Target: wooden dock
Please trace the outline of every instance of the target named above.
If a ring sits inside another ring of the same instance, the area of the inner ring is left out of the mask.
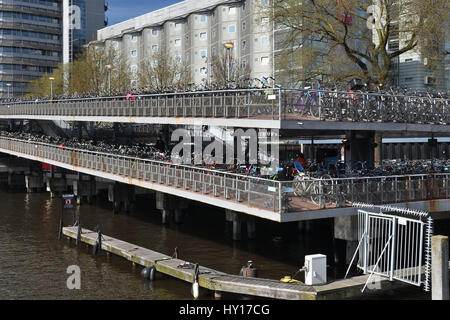
[[[353,298],[362,296],[361,290],[367,280],[367,275],[359,276],[335,281],[319,286],[310,286],[300,283],[286,283],[271,279],[251,278],[228,274],[205,267],[200,266],[198,276],[198,286],[214,291],[268,298],[290,300],[344,299]],[[186,261],[178,259],[120,240],[102,234],[102,250],[119,256],[144,267],[154,267],[159,272],[187,282],[192,283],[194,276],[194,269],[179,268],[178,266]],[[99,233],[83,228],[79,241],[92,246],[96,245]],[[378,287],[382,290],[389,290],[406,285],[399,282],[392,282],[382,279]],[[70,239],[77,239],[77,227],[64,227],[63,234]],[[378,294],[381,290],[376,290]]]

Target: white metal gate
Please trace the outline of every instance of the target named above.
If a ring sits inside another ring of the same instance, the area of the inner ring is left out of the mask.
[[[366,274],[370,274],[366,284],[362,290],[364,291],[372,276],[376,275],[393,280],[398,280],[416,286],[424,285],[425,291],[429,291],[430,285],[430,240],[432,232],[432,220],[428,213],[419,211],[389,206],[377,206],[357,203],[353,205],[361,208],[358,212],[358,228],[359,244],[348,270],[347,274],[357,254],[359,255],[357,266]]]

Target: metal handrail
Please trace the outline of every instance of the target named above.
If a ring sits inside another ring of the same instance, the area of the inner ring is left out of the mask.
[[[102,97],[75,99],[52,100],[0,103],[0,115],[45,116],[56,116],[87,117],[91,116],[112,117],[201,117],[221,117],[238,119],[243,118],[258,118],[276,120],[300,119],[344,121],[369,121],[446,124],[450,123],[450,99],[382,94],[378,93],[342,92],[323,90],[289,89],[272,88],[268,89],[247,89],[181,92],[136,95],[136,100],[127,101],[125,96]],[[313,92],[317,93],[315,97],[308,96]]]
[[[8,137],[0,137],[0,148],[27,154],[49,160],[99,171],[173,186],[187,190],[191,190],[222,197],[233,201],[246,202],[249,207],[257,207],[282,214],[292,211],[287,204],[289,198],[298,200],[296,205],[302,205],[316,199],[315,209],[325,208],[327,204],[336,208],[348,206],[352,203],[376,199],[370,203],[393,203],[405,201],[426,200],[449,197],[450,173],[421,174],[367,177],[360,177],[329,179],[306,179],[302,181],[309,189],[303,194],[295,195],[295,184],[299,181],[279,181],[180,164],[180,165],[165,161],[154,160],[80,149],[34,141],[24,140]]]

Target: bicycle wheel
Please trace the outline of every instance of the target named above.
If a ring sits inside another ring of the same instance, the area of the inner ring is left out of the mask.
[[[313,184],[310,187],[310,198],[312,202],[316,205],[318,205],[320,204],[320,200],[322,197],[322,195],[319,181],[317,180],[311,183]]]
[[[325,197],[325,202],[334,202],[335,200],[335,191],[334,189],[335,185],[335,181],[333,180],[331,175],[327,174],[326,174],[321,177],[322,196],[323,194]]]
[[[303,178],[299,176],[296,176],[294,179],[293,185],[294,193],[295,196],[300,197],[305,195],[307,188],[306,189],[306,184]]]
[[[310,115],[315,119],[320,119],[321,112],[320,107],[319,98],[316,99],[318,100],[310,100]]]

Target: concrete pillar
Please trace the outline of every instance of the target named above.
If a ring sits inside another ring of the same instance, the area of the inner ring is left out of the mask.
[[[25,178],[25,185],[28,193],[35,192],[43,191],[44,189],[43,176],[41,175],[36,176],[32,175],[26,175]]]
[[[298,230],[302,233],[310,233],[312,231],[313,227],[313,221],[308,220],[306,221],[299,221],[298,224]]]
[[[306,233],[310,233],[313,229],[313,221],[309,220],[308,220],[304,222],[305,226],[305,229]]]
[[[46,177],[46,191],[50,193],[52,198],[56,197],[58,195],[63,193],[67,191],[66,179],[60,175],[60,177]]]
[[[254,217],[249,217],[247,220],[247,235],[248,239],[255,239],[256,237],[256,222]]]
[[[114,131],[113,138],[114,142],[117,143],[120,135],[120,124],[115,122],[114,124],[113,122],[113,133]]]
[[[171,217],[175,217],[174,218],[175,223],[181,223],[183,216],[183,210],[188,207],[188,202],[186,199],[174,196],[160,192],[156,192],[156,197],[155,195],[156,203],[156,208],[162,212],[162,220],[164,224],[169,223],[171,218]]]
[[[344,253],[345,255],[342,260],[346,259],[345,260],[346,264],[350,263],[355,251],[358,244],[358,219],[357,215],[353,215],[349,216],[335,217],[334,220],[334,238],[340,240],[346,240]],[[339,256],[336,260],[341,260]],[[356,261],[352,262],[356,264]]]
[[[114,214],[120,212],[121,210],[127,212],[131,209],[132,203],[135,199],[134,186],[117,182],[113,184],[108,185],[108,200],[113,203]],[[95,190],[95,188],[92,189]]]
[[[9,172],[8,177],[8,187],[10,191],[15,191],[24,190],[25,188],[25,175],[22,173]]]
[[[431,255],[432,253],[431,261],[432,265],[431,272],[432,272],[431,279],[432,300],[449,300],[449,247],[448,236],[437,235],[432,237],[431,238]]]
[[[161,209],[162,215],[162,223],[165,224],[170,224],[171,219],[172,221],[173,211],[169,209],[163,209],[162,211]]]
[[[241,236],[242,222],[237,219],[235,220],[233,220],[233,228],[232,239],[237,241],[241,240]]]
[[[125,129],[125,133],[128,145],[129,144],[131,144],[133,139],[133,128],[131,124],[132,123],[127,123]]]
[[[77,197],[77,203],[80,204],[82,203],[82,199],[88,201],[86,202],[91,203],[96,193],[96,182],[94,178],[89,176],[81,175],[80,174],[79,180],[73,180],[72,183],[73,188],[73,192]]]
[[[174,212],[175,222],[176,224],[180,224],[182,222],[183,214],[183,210],[181,208],[177,208],[177,210],[176,208]]]
[[[379,168],[382,164],[383,156],[382,149],[383,151],[382,144],[382,133],[380,132],[376,132],[374,137],[376,146],[374,150],[374,164],[376,168]]]
[[[370,131],[351,131],[346,133],[346,138],[347,140],[345,148],[345,162],[349,164],[353,167],[359,161],[366,161],[368,168],[374,168],[374,161],[375,157],[374,154],[375,136],[374,132]]]
[[[242,226],[243,221],[246,221],[245,216],[237,212],[230,210],[226,209],[226,220],[231,222],[232,224],[232,239],[237,241],[241,240],[241,236]]]
[[[8,172],[4,171],[6,172],[0,172],[0,184],[3,186],[7,186],[8,184],[8,174],[9,176]]]
[[[117,214],[120,213],[121,207],[121,202],[119,201],[113,201],[113,214]]]

